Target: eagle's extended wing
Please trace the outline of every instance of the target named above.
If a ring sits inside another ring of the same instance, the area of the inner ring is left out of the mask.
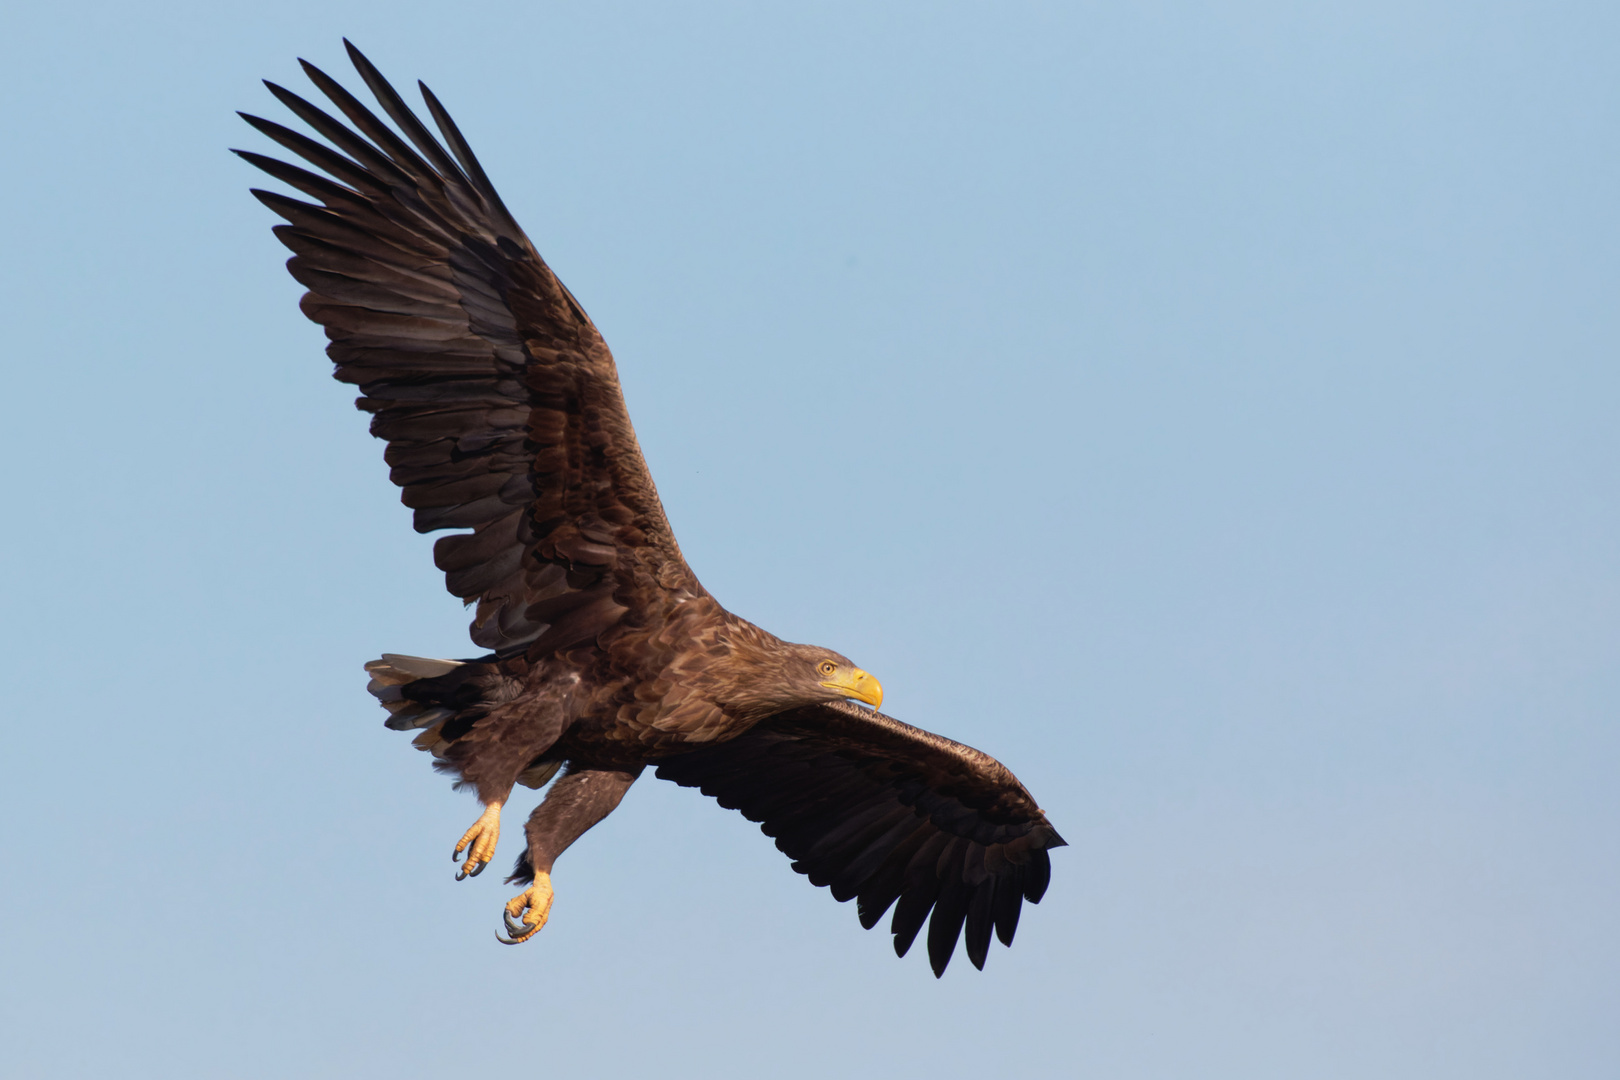
[[[244,159],[319,201],[319,205],[256,189],[255,196],[288,222],[274,232],[295,253],[288,270],[306,287],[302,310],[326,329],[336,378],[360,387],[359,407],[374,414],[371,431],[388,442],[386,459],[419,531],[470,527],[473,532],[440,538],[433,553],[452,593],[478,605],[471,631],[474,642],[504,656],[565,648],[610,628],[627,609],[618,602],[650,588],[702,590],[684,564],[634,436],[610,352],[588,317],[518,228],[447,113],[424,85],[422,92],[448,153],[358,50],[347,42],[350,58],[404,139],[318,68],[304,62],[307,75],[353,125],[353,129],[283,88],[267,82],[273,94],[337,150],[272,122],[243,114],[251,125],[333,179],[255,153],[237,151]]]
[[[816,886],[829,886],[839,902],[857,898],[860,921],[869,929],[895,904],[891,926],[897,955],[905,955],[932,909],[927,950],[936,976],[943,973],[965,924],[967,954],[976,967],[984,966],[992,927],[1005,946],[1011,944],[1023,900],[1039,902],[1051,874],[1047,849],[1065,845],[1027,791],[1003,765],[977,750],[850,704],[838,703],[796,709],[773,716],[737,739],[660,761],[656,775],[699,790],[755,822]]]

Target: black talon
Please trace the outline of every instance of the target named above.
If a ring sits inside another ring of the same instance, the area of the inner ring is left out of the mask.
[[[527,931],[529,927],[520,921],[514,922],[513,918],[510,913],[503,911],[503,920],[509,932],[515,935],[521,935]]]
[[[476,877],[490,864],[487,862],[481,862],[475,865],[477,866],[467,875],[470,877]]]
[[[455,881],[460,881],[465,880],[468,876],[467,872],[464,867],[463,869],[459,871],[455,877]]]
[[[521,942],[512,938],[503,937],[498,931],[494,933],[498,941],[507,945],[513,945],[520,944]]]
[[[458,863],[462,854],[460,849],[453,849],[452,854],[452,863]]]

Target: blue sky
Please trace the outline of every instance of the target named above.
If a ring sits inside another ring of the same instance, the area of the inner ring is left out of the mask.
[[[10,13],[0,49],[7,159],[0,273],[9,450],[0,629],[10,688],[0,838],[0,1069],[25,1077],[430,1077],[461,1070],[679,1077],[1612,1077],[1620,1067],[1620,512],[1620,304],[1620,10],[1596,3],[708,4],[159,3],[42,5]],[[361,664],[382,651],[469,656],[465,624],[308,322],[235,147],[267,148],[233,110],[286,119],[258,78],[304,89],[298,55],[359,86],[341,57],[346,33],[402,88],[423,77],[454,113],[509,205],[613,345],[640,438],[689,562],[723,603],[785,637],[838,648],[884,680],[887,712],[994,753],[1019,773],[1065,836],[1048,896],[979,974],[959,957],[942,981],[795,874],[754,825],[651,776],[558,863],[552,923],[532,944],[506,950],[492,940],[509,888],[494,874],[457,885],[447,853],[477,808],[433,774],[364,693]]]

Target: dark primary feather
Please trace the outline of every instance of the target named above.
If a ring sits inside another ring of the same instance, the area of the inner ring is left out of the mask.
[[[324,139],[323,143],[257,116],[244,119],[325,176],[261,154],[238,150],[243,158],[317,202],[257,190],[254,195],[286,221],[275,233],[294,254],[288,269],[308,289],[302,310],[326,328],[336,378],[360,387],[359,407],[374,414],[372,432],[388,441],[386,459],[419,531],[472,529],[437,542],[434,555],[452,593],[477,605],[473,642],[504,655],[554,653],[611,628],[652,582],[703,592],[682,560],[634,438],[611,355],[597,330],[518,227],[442,105],[422,86],[430,114],[450,149],[446,150],[363,55],[346,42],[351,60],[402,136],[316,66],[303,69],[343,116],[343,121],[282,87],[266,83],[277,98]]]
[[[1039,902],[1050,876],[1048,849],[1065,845],[1028,793],[1007,769],[988,755],[855,705],[836,703],[794,709],[771,717],[736,739],[661,760],[656,775],[699,790],[755,822],[814,884],[829,887],[840,902],[856,898],[862,925],[870,929],[892,905],[895,952],[904,956],[929,916],[928,952],[935,975],[942,974],[965,926],[967,953],[976,967],[983,967],[992,929],[1005,945],[1011,945],[1022,901]]]

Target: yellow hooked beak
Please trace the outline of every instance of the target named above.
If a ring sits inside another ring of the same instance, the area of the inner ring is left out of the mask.
[[[830,680],[820,683],[823,687],[839,691],[843,696],[861,701],[876,708],[881,705],[883,698],[882,688],[878,680],[863,670],[857,668],[847,672],[840,672]]]

